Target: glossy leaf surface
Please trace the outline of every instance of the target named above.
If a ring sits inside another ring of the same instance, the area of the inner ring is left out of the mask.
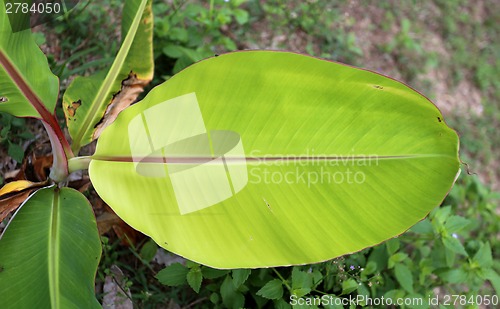
[[[101,253],[101,246],[92,209],[85,197],[77,191],[69,188],[58,189],[50,187],[38,191],[21,206],[5,230],[0,239],[0,297],[3,308],[101,308],[94,295],[94,280]]]
[[[31,33],[30,29],[13,33],[10,22],[5,10],[5,1],[0,1],[0,112],[6,112],[19,117],[27,117],[46,118],[47,114],[53,114],[57,100],[59,83],[56,76],[52,74],[45,56],[33,39]]]
[[[200,263],[219,268],[239,268],[314,263],[363,249],[400,234],[423,218],[446,196],[459,171],[458,135],[446,125],[440,112],[429,100],[400,82],[369,71],[293,53],[262,51],[251,51],[226,54],[199,62],[152,90],[144,100],[122,112],[116,121],[102,133],[89,169],[95,189],[120,217],[133,227],[152,237],[162,247]]]

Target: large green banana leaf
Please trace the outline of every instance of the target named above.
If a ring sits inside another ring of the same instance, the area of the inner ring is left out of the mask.
[[[6,112],[19,117],[32,117],[48,119],[47,115],[53,113],[56,105],[58,95],[59,85],[57,77],[50,70],[46,57],[36,44],[31,35],[31,29],[13,33],[11,27],[10,22],[5,10],[5,2],[2,0],[0,2],[0,112]]]
[[[151,0],[126,0],[122,16],[122,32],[123,42],[113,64],[107,73],[101,72],[91,77],[77,77],[68,88],[63,97],[63,106],[70,135],[73,139],[72,146],[73,151],[77,153],[81,146],[86,145],[99,136],[102,130],[113,121],[120,112],[134,101],[153,77],[154,65],[152,41],[153,25],[152,4]]]
[[[196,63],[151,91],[145,99],[124,111],[102,134],[89,169],[91,179],[98,193],[128,224],[150,236],[162,247],[195,261],[218,268],[239,268],[314,263],[357,251],[403,233],[442,201],[459,173],[458,135],[447,126],[440,111],[426,98],[402,83],[375,73],[336,63],[292,53],[265,51],[250,51],[226,54]]]
[[[101,253],[100,241],[92,208],[84,196],[74,189],[50,187],[38,191],[23,204],[9,224],[0,239],[0,298],[1,308],[100,308],[94,293],[94,280]]]

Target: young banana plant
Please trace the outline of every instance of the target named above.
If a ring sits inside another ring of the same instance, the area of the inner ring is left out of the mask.
[[[81,169],[88,169],[93,186],[102,199],[129,225],[154,239],[162,247],[199,263],[218,268],[253,268],[314,263],[361,250],[401,234],[424,217],[443,200],[459,173],[458,135],[443,122],[443,115],[427,98],[402,83],[376,73],[337,63],[294,53],[271,51],[249,51],[229,53],[198,62],[151,90],[143,100],[127,108],[152,78],[153,70],[151,1],[127,0],[123,11],[122,29],[123,43],[109,71],[74,79],[63,97],[63,107],[72,143],[67,141],[54,115],[58,94],[58,79],[50,71],[45,57],[33,41],[29,30],[13,33],[4,9],[0,7],[0,111],[41,120],[50,137],[54,158],[48,185],[20,183],[8,184],[0,193],[33,192],[14,215],[0,240],[0,297],[7,308],[57,307],[100,307],[94,296],[93,283],[101,252],[100,243],[91,205],[80,192],[64,187],[68,174]],[[94,155],[78,157],[80,148],[98,138]]]

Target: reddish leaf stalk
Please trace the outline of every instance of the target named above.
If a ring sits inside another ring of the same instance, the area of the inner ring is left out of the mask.
[[[43,124],[48,133],[54,156],[53,166],[51,170],[50,178],[57,182],[63,181],[68,176],[68,171],[67,160],[74,156],[68,142],[63,133],[58,123],[54,114],[50,113],[42,102],[25,81],[23,77],[11,63],[4,53],[0,49],[0,63],[6,71],[18,88],[39,114]]]

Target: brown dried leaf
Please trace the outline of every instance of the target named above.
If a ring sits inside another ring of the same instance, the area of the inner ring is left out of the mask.
[[[88,179],[83,179],[82,178],[81,185],[78,189],[78,191],[83,193],[84,192],[88,190],[90,188],[91,184],[90,180],[87,178]]]
[[[128,225],[123,221],[120,218],[121,222],[118,224],[113,226],[113,229],[116,234],[121,240],[121,244],[125,246],[135,245],[144,237],[143,234],[137,231]]]
[[[13,196],[3,199],[0,200],[0,222],[2,222],[8,215],[16,210],[29,196],[32,192],[36,190],[37,189],[30,189],[32,190],[28,190],[21,192],[20,192]]]
[[[0,222],[4,220],[9,214],[13,212],[29,197],[31,193],[47,185],[48,183],[47,181],[36,183],[24,180],[21,180],[8,183],[1,188],[0,189]]]
[[[53,159],[53,155],[39,156],[37,157],[33,152],[29,154],[26,154],[20,169],[8,173],[9,177],[5,176],[5,179],[22,180],[28,180],[38,182],[44,181],[48,178],[48,174],[52,165]]]
[[[82,193],[86,191],[90,188],[91,184],[89,177],[86,175],[81,174],[74,177],[76,178],[72,179],[70,177],[79,173],[74,173],[67,179],[69,180],[68,187],[75,189]]]
[[[97,224],[100,235],[103,235],[107,233],[112,229],[121,241],[122,245],[126,246],[135,245],[138,241],[144,237],[141,233],[135,230],[128,225],[119,217],[115,213],[111,212],[105,212],[97,217]]]
[[[119,224],[121,220],[116,214],[108,212],[106,212],[97,217],[97,225],[100,236],[110,231],[114,225]]]
[[[53,163],[53,157],[52,155],[48,155],[46,156],[36,157],[33,163],[33,167],[34,173],[37,179],[41,181],[47,179],[49,175],[48,174]]]
[[[103,117],[95,127],[95,130],[93,134],[93,139],[98,138],[104,129],[112,123],[113,123],[116,118],[120,112],[132,104],[143,90],[143,88],[151,81],[137,78],[137,75],[131,71],[126,79],[122,81],[121,86],[121,90],[114,94],[113,97],[106,110]]]

